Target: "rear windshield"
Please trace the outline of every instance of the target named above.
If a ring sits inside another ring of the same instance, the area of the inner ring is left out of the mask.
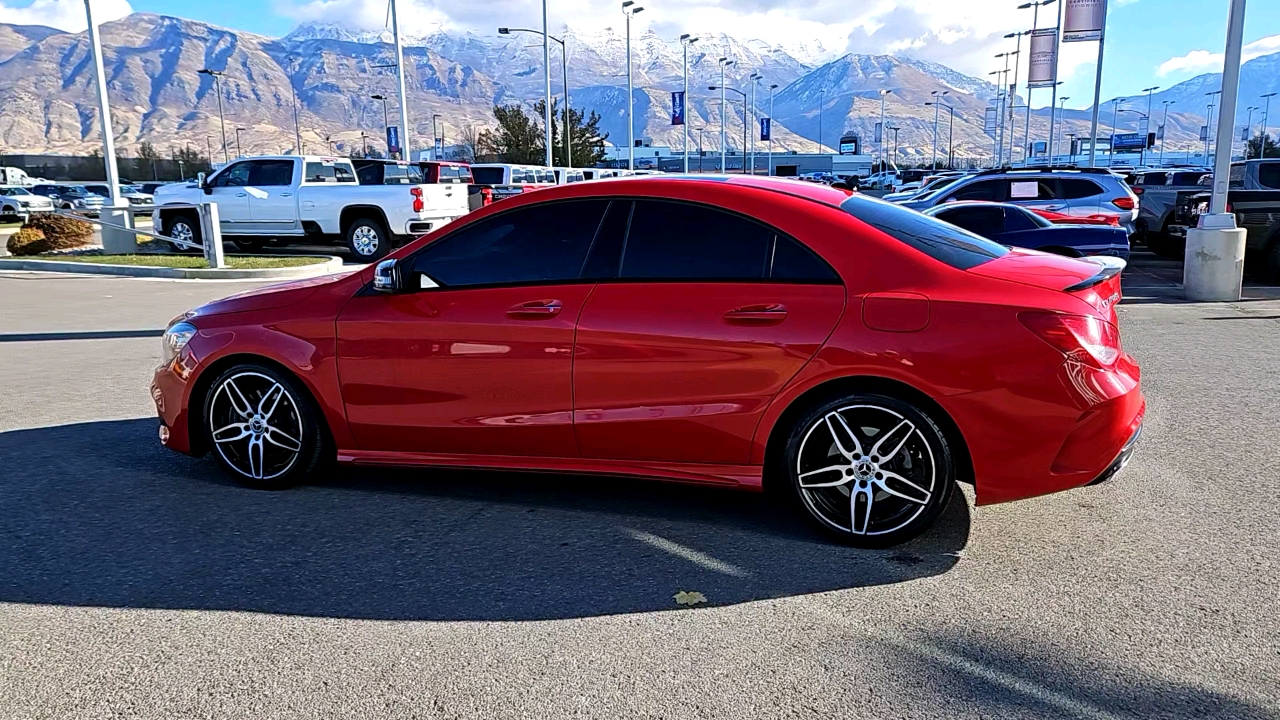
[[[503,168],[497,167],[473,167],[472,172],[475,183],[479,184],[494,185],[498,185],[503,184],[504,176]]]
[[[850,215],[941,262],[962,270],[971,268],[1007,254],[1008,248],[950,224],[898,205],[861,195],[854,195],[841,204],[841,209]]]
[[[1280,163],[1270,162],[1265,162],[1258,165],[1258,183],[1265,187],[1275,189],[1280,189]]]

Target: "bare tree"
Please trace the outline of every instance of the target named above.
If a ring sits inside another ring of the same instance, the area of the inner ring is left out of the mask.
[[[462,130],[457,148],[458,155],[455,159],[463,162],[472,163],[476,162],[476,157],[480,154],[480,139],[481,131],[477,130],[474,124],[467,124]]]

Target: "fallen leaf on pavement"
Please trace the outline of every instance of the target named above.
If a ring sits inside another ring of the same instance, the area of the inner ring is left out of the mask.
[[[680,605],[691,605],[708,602],[706,598],[701,592],[693,591],[692,592],[680,590],[673,596],[676,603]]]

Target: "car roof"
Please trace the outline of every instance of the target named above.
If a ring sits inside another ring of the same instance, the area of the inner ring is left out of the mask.
[[[796,182],[786,178],[755,176],[665,173],[656,175],[640,175],[612,177],[586,183],[577,183],[548,188],[525,194],[520,198],[539,199],[602,196],[624,193],[629,189],[655,188],[669,190],[683,189],[701,183],[761,190],[801,198],[833,207],[837,207],[850,197],[850,193],[822,184]]]

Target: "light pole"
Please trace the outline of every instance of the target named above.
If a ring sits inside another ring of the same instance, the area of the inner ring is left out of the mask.
[[[369,154],[368,148],[367,135],[364,131],[360,132],[361,137],[363,149],[363,155],[367,158]]]
[[[1005,82],[1008,72],[1008,53],[1003,53],[995,57],[1005,57],[1006,69],[989,72],[989,75],[998,75],[999,89],[997,94],[1000,106],[998,116],[999,120],[998,127],[997,156],[995,166],[1000,167],[1004,162],[1006,117],[1005,113],[1008,102],[1008,94]],[[1012,154],[1010,150],[1010,163],[1012,163]]]
[[[1245,160],[1249,160],[1249,142],[1252,129],[1251,119],[1254,111],[1259,109],[1261,109],[1255,106],[1249,106],[1247,109],[1247,116],[1245,138]]]
[[[750,122],[751,126],[750,135],[750,174],[755,175],[756,159],[755,150],[757,126],[756,99],[756,89],[759,81],[764,77],[757,72],[753,72],[749,78],[751,82],[750,105]],[[744,124],[748,121],[744,115]]]
[[[628,170],[634,170],[634,117],[633,76],[631,42],[631,19],[635,14],[643,11],[643,7],[635,5],[634,0],[625,0],[622,4],[622,10],[626,18],[626,36],[627,92],[628,144]],[[544,18],[545,16],[545,4],[546,0],[544,0]],[[550,156],[548,152],[548,166]],[[548,134],[548,143],[551,141]]]
[[[769,114],[770,130],[768,144],[768,176],[772,176],[774,170],[772,155],[772,121],[774,109],[774,91],[780,86],[777,84],[771,84],[769,87],[770,94],[769,99]]]
[[[1160,163],[1163,168],[1164,165],[1164,157],[1167,131],[1167,126],[1168,106],[1176,102],[1171,100],[1163,100],[1163,116],[1162,123],[1160,127]]]
[[[237,155],[238,159],[243,157],[241,146],[241,138],[240,133],[246,129],[240,127],[236,127],[235,132]]]
[[[898,133],[901,128],[894,126],[887,128],[893,131],[894,135],[893,146],[893,155],[896,159],[898,152]],[[896,161],[895,166],[896,168]]]
[[[679,39],[682,46],[683,55],[682,68],[684,105],[683,142],[682,147],[684,159],[683,170],[685,174],[689,174],[689,123],[688,110],[689,106],[688,89],[688,51],[690,46],[698,41],[698,38],[686,33],[681,35]],[[701,154],[701,140],[698,147]]]
[[[819,115],[819,134],[818,143],[819,147],[818,151],[821,155],[824,145],[823,146],[824,133],[823,123],[825,100],[825,88],[820,88]]]
[[[444,129],[443,116],[438,113],[432,114],[432,157],[436,160],[441,160],[444,153]],[[437,157],[435,150],[438,145],[441,157]]]
[[[713,85],[708,88],[710,90],[721,90],[722,94],[726,91],[734,92],[741,96],[744,107],[743,138],[743,142],[742,151],[744,159],[743,168],[743,174],[747,172],[746,162],[747,150],[747,106],[748,98],[747,93],[730,87]],[[724,156],[724,151],[722,147],[722,159]],[[722,136],[723,134],[723,121],[722,123]],[[727,169],[723,171],[727,173]]]
[[[1077,136],[1075,133],[1066,133],[1068,154],[1069,156],[1068,162],[1074,162],[1074,143]]]
[[[1017,122],[1012,108],[1016,103],[1016,88],[1018,84],[1018,79],[1021,37],[1031,35],[1033,31],[1022,31],[1004,35],[1004,39],[1016,38],[1015,51],[1011,54],[1014,60],[1013,77],[1013,86],[1015,89],[1015,95],[1011,103],[1008,117],[1011,122]],[[1013,164],[1012,147],[1010,149],[1010,164]],[[1012,146],[1012,136],[1009,143]],[[1002,125],[1005,119],[1002,117]]]
[[[951,105],[943,103],[938,100],[924,103],[927,106],[933,106],[935,110],[934,139],[934,154],[935,158],[932,169],[936,170],[937,123],[938,124],[937,116],[939,108],[943,108],[948,109],[950,115],[949,120],[948,151],[948,166],[950,169],[951,161],[951,150],[952,136],[954,124],[954,109]],[[933,91],[935,95],[938,95],[937,91]],[[947,93],[940,93],[944,95]]]
[[[1064,96],[1059,98],[1058,116],[1056,126],[1057,131],[1056,136],[1050,138],[1051,147],[1048,165],[1053,167],[1053,159],[1056,154],[1062,152],[1061,139],[1063,127],[1065,123],[1065,102],[1071,98],[1068,96]]]
[[[90,7],[90,0],[85,0],[85,9],[88,35],[97,88],[97,96],[102,130],[103,156],[110,203],[113,208],[119,204],[119,180],[118,167],[116,159],[113,133],[105,71],[102,56],[102,46],[98,28],[93,20]],[[107,232],[104,227],[104,239]]]
[[[1270,99],[1278,93],[1272,92],[1260,96],[1265,100],[1263,116],[1260,146],[1260,158],[1265,157],[1265,148],[1268,135],[1269,107]]]
[[[216,71],[206,68],[204,68],[196,72],[211,76],[215,82],[215,90],[218,96],[218,103],[222,140],[222,147],[224,155],[224,164],[229,162],[224,114],[223,110],[222,95],[220,87],[220,80],[224,73],[220,71]]]
[[[1152,93],[1160,88],[1157,86],[1152,86],[1141,90],[1148,94],[1148,103],[1145,126],[1143,130],[1143,148],[1141,154],[1141,162],[1145,167],[1145,151],[1147,147],[1146,137],[1150,133],[1149,124],[1150,116],[1152,109]]]
[[[1138,115],[1141,119],[1138,123],[1138,128],[1141,132],[1141,128],[1145,125],[1149,126],[1149,116],[1139,111],[1131,109],[1122,109],[1121,111]],[[1145,165],[1145,134],[1140,132],[1143,137],[1143,148],[1140,153],[1140,167]]]
[[[331,134],[325,136],[325,140],[329,154],[332,155],[334,154],[333,139],[332,141],[333,135]]]
[[[1210,162],[1211,150],[1213,146],[1213,110],[1215,106],[1215,100],[1223,91],[1219,90],[1205,93],[1205,96],[1210,98],[1208,105],[1206,121],[1205,158],[1205,165],[1209,166]]]
[[[1028,93],[1026,113],[1026,118],[1024,126],[1024,140],[1023,144],[1024,166],[1028,164],[1029,140],[1029,129],[1031,113],[1031,95],[1033,89],[1030,82],[1031,73],[1029,60],[1028,83],[1027,87]],[[1029,7],[1033,9],[1033,26],[1032,33],[1038,28],[1038,11],[1039,7],[1053,4],[1057,0],[1038,0],[1040,1],[1025,3],[1017,7],[1020,9],[1025,9]],[[1012,163],[1012,150],[1010,159]]]
[[[547,39],[560,45],[562,53],[562,76],[565,100],[564,109],[564,136],[563,141],[565,162],[567,167],[572,167],[571,152],[570,102],[569,85],[567,70],[567,46],[564,39],[557,38],[553,36],[547,36]],[[530,29],[500,27],[497,32],[502,35],[508,35],[512,33],[522,32],[543,35],[542,31]]]
[[[949,94],[949,91],[940,91],[935,90],[930,92],[934,101],[925,104],[934,106],[935,114],[933,128],[933,140],[931,164],[931,169],[936,171],[937,167],[938,124],[939,116],[940,98]]]
[[[384,115],[384,137],[388,135],[388,124],[387,103],[386,105],[387,97],[381,94],[374,94],[370,96],[372,99],[381,101],[383,105]],[[388,157],[390,158],[392,155],[389,137],[387,137],[388,149]]]
[[[726,122],[725,117],[726,113],[725,80],[725,68],[735,62],[724,57],[718,59],[720,71],[720,83],[718,87],[721,88],[720,97],[720,151],[721,156],[720,167],[721,173],[727,174],[726,145]]]
[[[301,145],[302,146],[300,131],[297,94],[292,73],[296,73],[300,64],[300,58],[295,56],[291,58],[292,71],[288,77],[290,84],[293,103],[293,116],[295,127],[295,154],[302,155]]]
[[[1108,167],[1114,165],[1115,154],[1116,150],[1114,145],[1117,127],[1117,121],[1119,106],[1126,98],[1118,97],[1113,100],[1113,120],[1111,126],[1111,135],[1109,143],[1108,163]]]
[[[388,8],[393,32],[399,103],[400,126],[400,138],[399,159],[406,160],[410,159],[413,133],[410,131],[407,112],[407,100],[404,67],[403,49],[398,26],[397,0],[389,0]],[[544,23],[545,21],[545,2],[544,4]]]
[[[887,129],[884,124],[885,110],[885,97],[890,91],[886,89],[879,89],[880,101],[880,120],[879,122],[881,130],[880,144],[881,162],[881,172],[885,172],[888,159],[888,154],[886,151]]]
[[[210,166],[213,162],[211,141],[211,137],[206,134],[206,139],[207,155]]]

